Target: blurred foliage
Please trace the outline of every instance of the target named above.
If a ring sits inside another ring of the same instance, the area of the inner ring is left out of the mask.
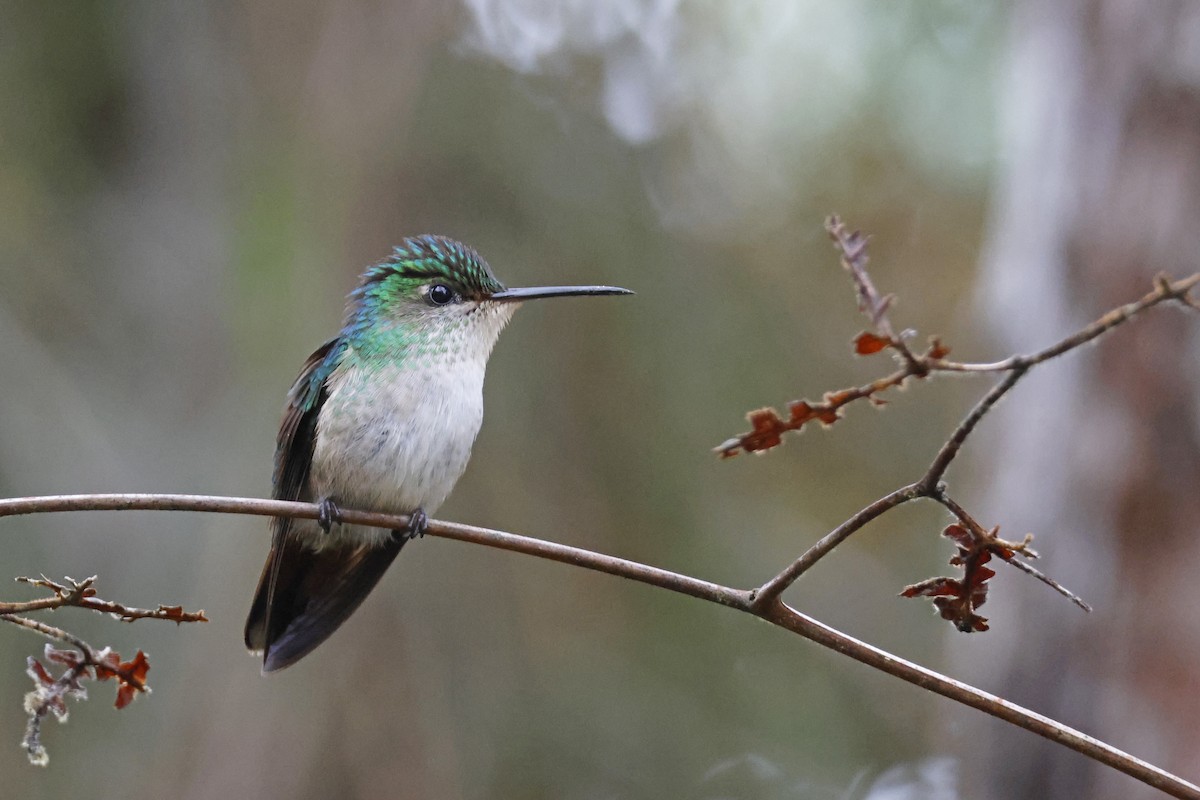
[[[355,275],[406,234],[440,232],[472,243],[508,283],[603,282],[635,288],[631,301],[528,307],[501,340],[489,371],[486,422],[470,468],[441,515],[591,547],[738,585],[759,583],[852,511],[919,473],[981,384],[916,385],[878,413],[865,408],[832,431],[812,431],[765,457],[720,462],[709,449],[744,426],[744,411],[876,377],[879,365],[852,357],[850,339],[861,326],[851,289],[820,226],[831,211],[874,234],[874,278],[899,297],[895,320],[986,356],[967,308],[994,155],[992,98],[1004,20],[969,3],[612,3],[514,4],[551,27],[546,53],[521,62],[479,31],[504,5],[337,3],[9,3],[0,8],[0,364],[0,491],[4,496],[110,490],[266,495],[282,396],[307,353],[334,330]],[[144,513],[5,519],[6,574],[99,575],[111,594],[144,607],[166,602],[206,608],[213,622],[198,629],[116,625],[64,609],[57,618],[94,642],[151,655],[155,693],[119,715],[95,702],[44,734],[52,763],[36,771],[19,752],[24,659],[42,643],[13,629],[0,642],[0,761],[10,791],[27,799],[69,796],[90,785],[122,797],[840,797],[896,764],[935,757],[945,704],[803,642],[714,607],[574,569],[432,539],[410,549],[350,624],[306,662],[268,681],[242,652],[240,627],[268,539],[262,520]],[[943,626],[895,592],[944,560],[939,510],[903,509],[852,541],[788,595],[806,612],[937,669],[943,662]]]

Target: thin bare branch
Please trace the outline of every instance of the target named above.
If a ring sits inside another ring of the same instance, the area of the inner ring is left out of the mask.
[[[935,491],[950,464],[955,457],[970,434],[989,411],[1028,371],[1028,365],[1014,368],[982,398],[976,404],[959,424],[938,452],[926,473],[918,483],[922,494],[929,496]]]
[[[1112,310],[1108,312],[1081,330],[1043,349],[1027,355],[1017,355],[994,363],[962,363],[938,359],[931,360],[928,364],[931,371],[988,372],[1007,371],[1023,366],[1031,367],[1064,354],[1094,340],[1150,308],[1166,301],[1176,301],[1183,305],[1193,306],[1195,301],[1188,292],[1200,284],[1200,272],[1174,282],[1161,275],[1155,281],[1155,289],[1138,300]]]
[[[1079,596],[1064,586],[1056,580],[1045,574],[1026,562],[1015,559],[1003,559],[1004,563],[1028,574],[1051,588],[1065,597],[1084,611],[1089,613],[1093,611],[1093,607]]]
[[[764,619],[801,636],[900,679],[1013,724],[1119,770],[1173,797],[1197,800],[1200,796],[1200,787],[1075,729],[999,697],[932,671],[835,630],[797,611],[778,600],[759,614]]]
[[[569,546],[504,532],[456,523],[430,520],[427,531],[430,535],[488,546],[582,567],[658,586],[732,607],[741,607],[749,601],[749,591],[741,592],[716,584],[631,561]],[[179,494],[93,494],[0,499],[0,517],[41,513],[79,511],[148,510],[208,512],[317,519],[318,505],[274,500]],[[341,516],[346,523],[367,525],[387,529],[404,529],[408,523],[408,515],[394,515],[345,509]]]
[[[897,490],[869,504],[810,547],[795,561],[756,590],[753,599],[753,608],[761,610],[769,606],[805,572],[852,534],[886,512],[902,504],[922,496],[920,488],[916,483]]]
[[[71,645],[90,658],[94,658],[97,652],[89,645],[78,637],[62,629],[31,619],[13,614],[0,614],[0,619],[38,633],[50,639]]]
[[[1166,300],[1180,300],[1186,298],[1189,290],[1200,282],[1200,272],[1174,283],[1161,277],[1157,280],[1154,290],[1136,301],[1109,311],[1097,320],[1074,335],[1031,356],[1030,360],[1032,364],[1042,363],[1079,347],[1093,340],[1135,317],[1142,312]]]
[[[733,588],[620,558],[501,531],[442,521],[429,521],[428,534],[512,551],[599,571],[702,599],[757,616],[810,640],[909,682],[1024,728],[1129,775],[1174,797],[1200,800],[1199,787],[1062,724],[990,694],[907,661],[840,632],[796,612],[777,599],[763,606],[755,602],[760,593]],[[119,510],[173,510],[316,518],[317,505],[282,501],[190,495],[110,494],[19,498],[0,501],[0,516],[68,511]],[[343,509],[344,521],[390,529],[406,526],[407,517]],[[907,500],[897,496],[887,507],[891,508]]]

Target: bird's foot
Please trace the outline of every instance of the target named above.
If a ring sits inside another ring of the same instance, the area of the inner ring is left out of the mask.
[[[317,522],[322,531],[327,534],[329,533],[333,524],[342,524],[342,513],[340,508],[334,500],[328,496],[320,500],[318,504],[319,505]]]
[[[409,514],[409,522],[407,527],[404,531],[398,532],[404,541],[423,537],[428,527],[428,519],[424,509],[419,507]]]

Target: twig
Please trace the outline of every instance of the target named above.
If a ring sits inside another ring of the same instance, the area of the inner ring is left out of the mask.
[[[1094,611],[1092,606],[1057,581],[1041,572],[1027,563],[1014,559],[1002,559],[1008,564],[1034,577],[1065,597],[1086,612]],[[940,488],[927,496],[941,504],[974,533],[977,537],[986,538],[988,534],[980,523],[976,520],[959,504]]]
[[[80,638],[62,629],[31,619],[8,613],[0,614],[0,619],[34,631],[50,639],[68,644],[77,649],[90,659],[95,660],[96,656],[96,651]]]
[[[950,464],[956,456],[969,435],[983,418],[1007,392],[1011,390],[1026,373],[1030,367],[1025,364],[1014,368],[982,398],[966,415],[940,449],[927,471],[918,483],[922,495],[931,496],[936,490]]]
[[[1165,301],[1174,301],[1190,308],[1196,308],[1196,302],[1188,293],[1200,283],[1200,272],[1173,282],[1163,275],[1155,279],[1155,289],[1138,300],[1112,310],[1074,334],[1039,351],[1025,355],[1017,355],[994,363],[964,363],[935,359],[929,363],[930,370],[937,371],[991,372],[1012,370],[1021,366],[1034,366],[1061,355],[1093,340],[1144,311]]]
[[[922,496],[919,484],[913,484],[894,491],[863,508],[813,545],[789,566],[754,591],[752,600],[755,610],[765,609],[777,600],[779,596],[805,572],[852,534],[882,514],[898,506]]]
[[[778,600],[764,606],[757,604],[754,592],[730,587],[609,555],[496,530],[431,519],[428,529],[430,535],[502,549],[603,572],[716,603],[760,618],[877,669],[1028,730],[1129,775],[1172,796],[1200,800],[1200,787],[1076,730],[1010,702],[907,661],[840,632],[795,611]],[[194,511],[317,519],[317,505],[258,499],[186,495],[128,494],[100,494],[0,499],[0,517],[64,511],[131,510]],[[408,517],[343,509],[344,521],[389,529],[404,528]]]
[[[179,623],[208,621],[204,611],[188,612],[180,606],[159,605],[156,609],[142,609],[98,598],[93,587],[96,575],[78,582],[67,578],[71,585],[60,584],[43,576],[38,578],[18,577],[17,581],[38,587],[50,589],[55,596],[37,600],[18,602],[0,602],[0,614],[22,614],[40,610],[50,610],[66,607],[76,607],[109,614],[125,622],[132,622],[139,619],[157,619]]]

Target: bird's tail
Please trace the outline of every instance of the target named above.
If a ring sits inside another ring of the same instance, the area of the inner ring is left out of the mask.
[[[402,533],[395,533],[383,543],[337,546],[315,551],[292,536],[277,536],[264,569],[245,625],[245,643],[250,650],[263,653],[263,673],[276,671],[291,665],[325,641],[357,608],[374,587],[402,548],[406,539]]]

